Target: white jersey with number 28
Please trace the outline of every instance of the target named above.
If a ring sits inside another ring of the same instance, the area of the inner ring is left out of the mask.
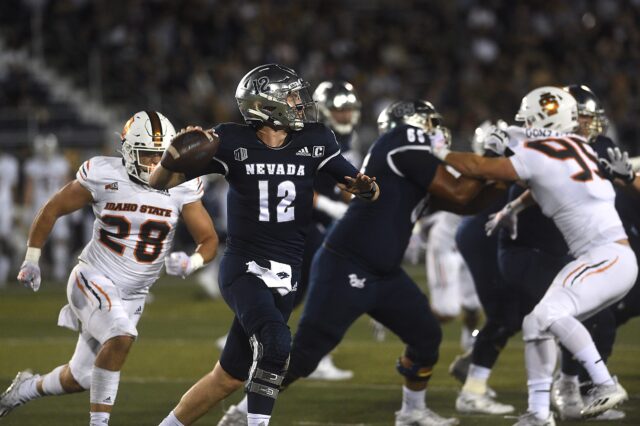
[[[163,265],[165,255],[170,250],[175,232],[175,228],[184,205],[200,200],[203,192],[203,182],[198,178],[165,191],[157,191],[132,181],[126,171],[121,158],[115,157],[95,157],[82,164],[75,176],[80,184],[91,192],[94,201],[93,208],[95,219],[92,238],[80,255],[79,259],[100,271],[118,287],[130,293],[146,292],[159,276]]]

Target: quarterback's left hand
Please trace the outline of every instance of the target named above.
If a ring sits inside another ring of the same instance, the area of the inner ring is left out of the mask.
[[[184,278],[189,275],[197,269],[198,269],[192,260],[192,257],[188,256],[185,252],[172,252],[166,257],[165,262],[165,266],[167,274]]]
[[[599,162],[607,174],[611,178],[618,178],[627,183],[632,183],[636,176],[628,156],[627,152],[623,152],[617,147],[612,148],[608,148],[607,153],[609,158],[599,158]]]
[[[379,193],[379,189],[374,177],[372,178],[362,173],[358,173],[355,178],[348,176],[344,176],[348,184],[338,183],[337,186],[342,190],[353,194],[361,198],[371,200],[376,200]]]

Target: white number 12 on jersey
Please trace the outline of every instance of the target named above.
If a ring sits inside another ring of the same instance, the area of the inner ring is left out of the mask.
[[[295,218],[295,208],[291,205],[295,199],[296,195],[296,191],[294,183],[290,181],[284,181],[278,184],[277,193],[277,197],[282,198],[276,207],[277,218],[277,222],[284,222],[293,221]],[[269,182],[265,180],[258,181],[259,187],[259,221],[270,221],[269,202]]]

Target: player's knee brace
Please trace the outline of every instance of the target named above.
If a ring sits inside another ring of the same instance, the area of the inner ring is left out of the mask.
[[[252,336],[250,340],[253,352],[253,362],[246,387],[247,392],[251,392],[276,399],[283,379],[288,367],[289,358],[291,347],[291,334],[289,329],[284,323],[270,322],[262,327],[258,332]]]
[[[398,359],[396,366],[397,371],[411,381],[426,382],[431,378],[433,366],[434,366],[438,359],[438,348],[436,345],[432,350],[419,352],[408,346],[404,355]]]

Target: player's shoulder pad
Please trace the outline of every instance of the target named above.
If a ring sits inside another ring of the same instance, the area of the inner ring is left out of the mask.
[[[197,177],[170,189],[169,192],[172,197],[176,197],[177,202],[182,206],[200,200],[204,194],[205,182],[202,177]]]
[[[112,178],[118,175],[124,168],[122,157],[96,156],[84,161],[80,166],[78,170],[78,175],[82,178],[95,181]]]
[[[402,124],[395,127],[378,138],[385,141],[390,141],[395,144],[399,145],[410,144],[408,143],[415,144],[416,143],[430,146],[429,138],[425,130],[421,128],[407,124]]]
[[[227,150],[237,146],[247,139],[252,140],[255,138],[255,129],[251,126],[243,124],[229,122],[227,123],[221,123],[213,128],[214,132],[219,136],[220,142],[219,149]]]
[[[317,123],[305,123],[304,127],[299,132],[307,138],[313,143],[317,144],[322,142],[326,145],[332,145],[337,144],[337,140],[335,134],[332,129],[323,123],[315,122]]]

